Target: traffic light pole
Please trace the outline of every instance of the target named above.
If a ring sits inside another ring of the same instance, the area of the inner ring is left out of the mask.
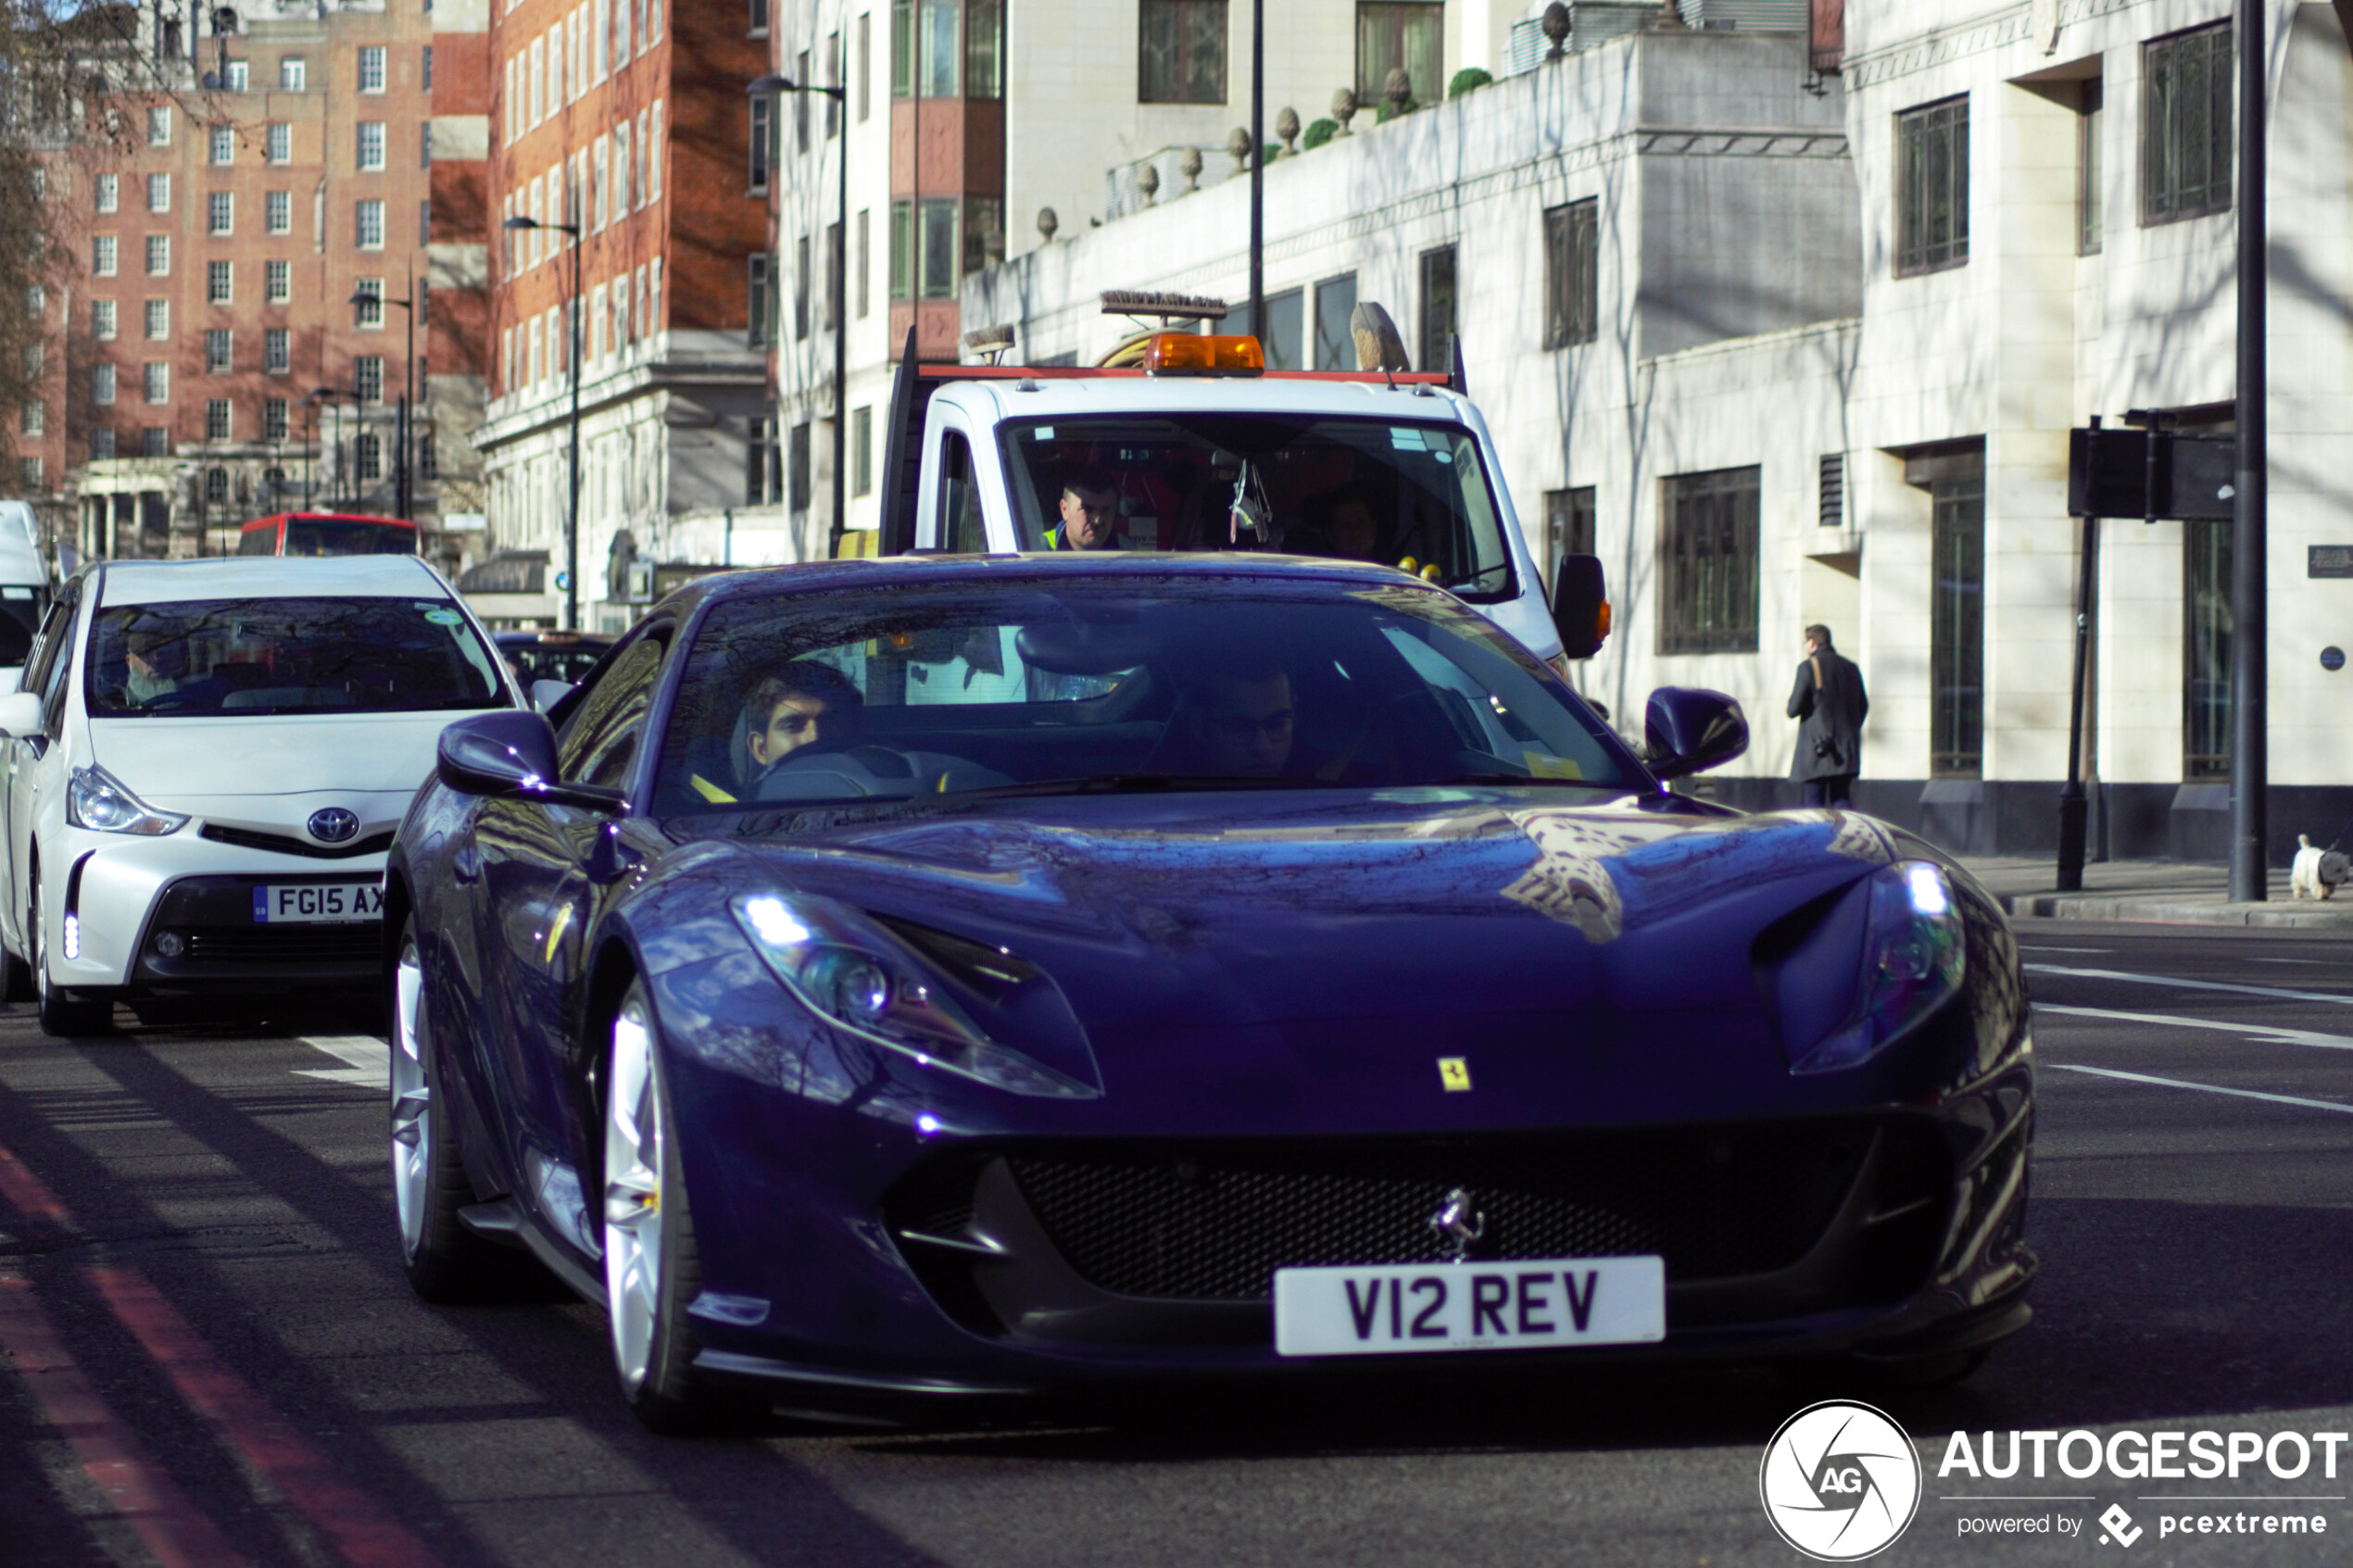
[[[2238,139],[2236,472],[2234,476],[2233,575],[2233,678],[2229,898],[2235,903],[2267,899],[2267,487],[2266,149],[2264,0],[2237,0],[2240,123]]]

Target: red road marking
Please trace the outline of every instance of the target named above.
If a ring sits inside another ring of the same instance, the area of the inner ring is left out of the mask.
[[[0,1274],[0,1346],[52,1424],[63,1436],[83,1469],[164,1568],[205,1568],[245,1562],[212,1522],[197,1511],[164,1468],[150,1456],[131,1428],[98,1397],[60,1341],[26,1278]],[[0,1183],[4,1183],[14,1162],[0,1150]]]
[[[70,1223],[70,1214],[63,1203],[40,1178],[7,1148],[0,1146],[0,1196],[27,1219],[39,1219],[63,1226]]]
[[[129,1268],[92,1265],[83,1269],[117,1316],[166,1374],[183,1399],[220,1427],[232,1444],[332,1541],[343,1559],[359,1568],[400,1568],[436,1561],[429,1549],[308,1445],[291,1424],[220,1359],[187,1321],[142,1274]]]

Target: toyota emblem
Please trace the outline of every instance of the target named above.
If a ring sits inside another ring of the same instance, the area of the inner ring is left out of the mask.
[[[346,809],[331,807],[315,811],[308,820],[308,830],[316,839],[328,844],[342,844],[355,837],[359,831],[360,823],[357,814]]]

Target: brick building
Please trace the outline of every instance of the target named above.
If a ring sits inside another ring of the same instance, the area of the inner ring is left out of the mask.
[[[45,157],[44,193],[71,266],[45,305],[60,352],[54,404],[41,413],[44,471],[59,473],[74,504],[73,541],[85,556],[190,555],[233,546],[235,525],[246,518],[308,503],[390,512],[396,507],[396,400],[409,392],[407,299],[431,322],[430,293],[419,288],[427,241],[432,22],[421,0],[353,0],[332,8],[266,5],[238,14],[230,36],[144,17],[139,48],[154,51],[159,89],[120,94],[98,111],[120,116],[121,134],[56,149]],[[411,510],[430,522],[436,513],[437,432],[417,421]],[[384,304],[353,305],[359,291],[372,291]]]
[[[631,561],[682,558],[681,539],[742,503],[746,472],[768,465],[774,442],[763,358],[751,339],[751,256],[765,252],[768,224],[749,157],[753,112],[744,89],[768,68],[763,0],[672,8],[662,0],[512,0],[486,19],[487,146],[483,208],[488,279],[484,335],[487,401],[475,441],[484,461],[499,620],[557,621],[570,485],[571,343],[578,332],[580,430],[579,596],[585,625],[616,630],[635,615]],[[510,231],[510,219],[528,219],[543,227]],[[575,265],[581,307],[573,321]]]

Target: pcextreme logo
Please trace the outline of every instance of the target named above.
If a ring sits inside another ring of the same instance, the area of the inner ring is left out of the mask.
[[[1767,1517],[1778,1534],[1793,1549],[1818,1561],[1843,1562],[1869,1558],[1895,1541],[1912,1522],[1922,1492],[1922,1470],[1909,1437],[1892,1418],[1873,1406],[1832,1399],[1806,1407],[1786,1421],[1767,1445],[1759,1472],[1760,1496]]]

